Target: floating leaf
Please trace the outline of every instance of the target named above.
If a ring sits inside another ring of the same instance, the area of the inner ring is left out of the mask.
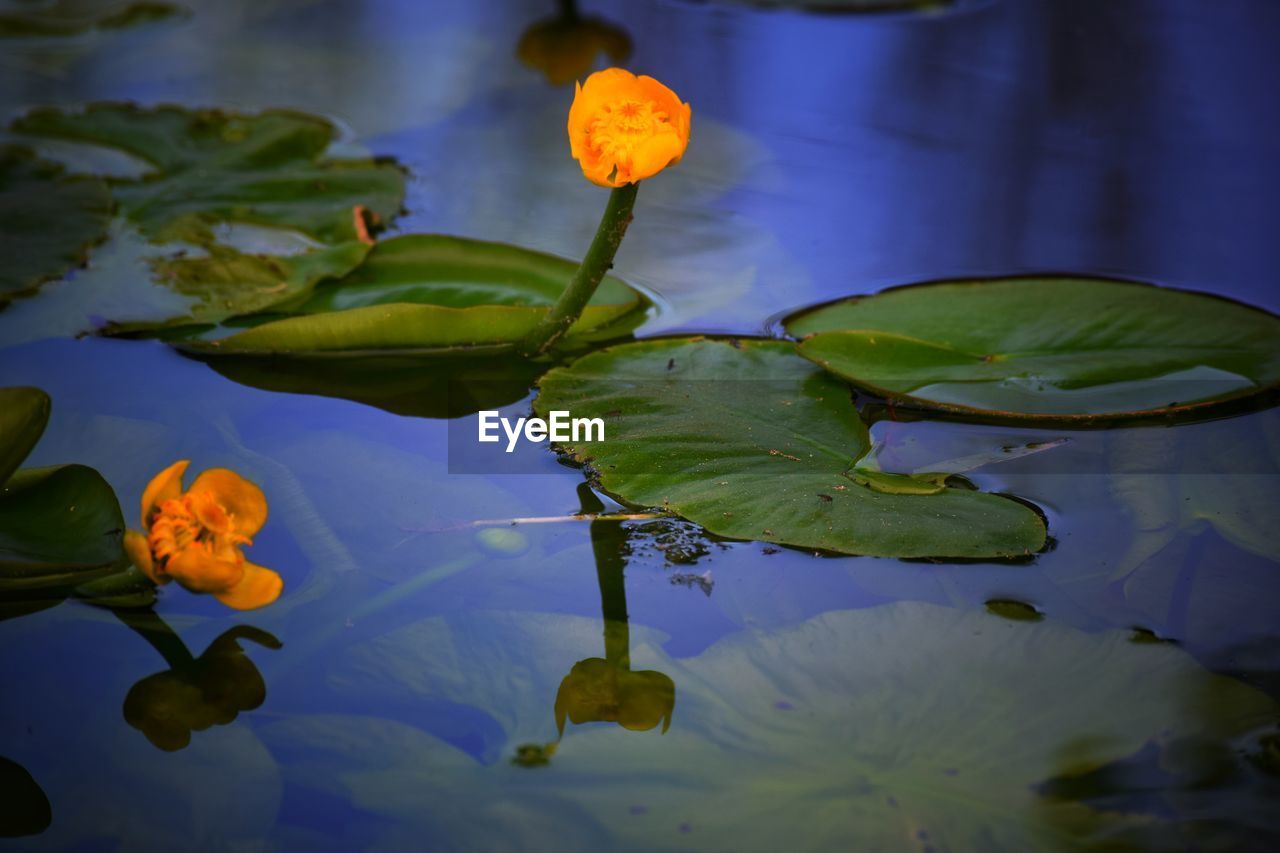
[[[0,490],[0,591],[13,592],[71,586],[87,581],[117,565],[122,555],[123,515],[113,490],[96,470],[79,464],[18,470]]]
[[[95,178],[66,176],[61,166],[38,158],[27,148],[0,144],[0,257],[5,258],[0,270],[0,309],[13,298],[33,291],[43,282],[61,277],[66,271],[85,262],[88,248],[105,238],[113,202],[104,183]]]
[[[293,229],[329,245],[358,240],[352,210],[359,204],[385,222],[399,212],[404,192],[404,171],[390,161],[324,159],[324,154],[337,134],[333,124],[322,118],[294,111],[270,110],[255,114],[164,106],[146,109],[125,103],[96,103],[77,113],[51,108],[36,109],[15,121],[12,128],[21,133],[115,148],[149,162],[157,170],[139,180],[114,180],[111,187],[124,212],[153,241],[213,242],[211,227],[220,223],[239,223]]]
[[[55,0],[51,3],[22,3],[16,8],[0,10],[0,37],[24,37],[73,36],[93,30],[117,29],[186,15],[184,7],[164,2],[131,2],[127,0]]]
[[[551,410],[566,410],[578,418],[603,418],[607,440],[594,443],[561,443],[569,454],[592,465],[604,489],[635,505],[667,508],[722,536],[766,541],[843,553],[899,557],[1011,557],[1031,554],[1044,546],[1045,526],[1036,512],[1015,500],[965,489],[938,487],[936,482],[922,477],[916,489],[874,489],[859,483],[853,464],[870,449],[869,436],[842,383],[796,356],[792,344],[776,341],[731,341],[694,338],[633,343],[596,352],[543,377],[534,409],[545,418]]]
[[[176,291],[195,298],[187,315],[158,322],[116,322],[107,327],[106,334],[157,333],[172,327],[220,323],[232,317],[270,310],[279,303],[304,295],[323,279],[342,276],[358,266],[368,252],[368,246],[359,242],[352,242],[301,254],[282,256],[246,253],[216,245],[209,246],[205,257],[161,257],[153,260],[152,269],[157,279]]]
[[[46,393],[36,388],[17,387],[13,388],[0,388],[0,487],[4,484],[36,445],[46,426],[50,415],[51,401]]]
[[[436,235],[408,235],[378,243],[361,266],[339,281],[322,283],[305,299],[286,307],[290,315],[213,342],[193,342],[185,348],[202,355],[286,355],[294,357],[373,354],[384,352],[430,354],[479,350],[493,354],[508,353],[536,324],[572,277],[577,264],[564,259],[508,245]],[[580,341],[596,330],[615,329],[629,314],[638,318],[646,300],[617,278],[607,277],[569,334]]]
[[[803,337],[799,353],[873,393],[955,413],[998,419],[1040,419],[1073,422],[1192,412],[1216,403],[1274,392],[1280,384],[1280,320],[1270,314],[1217,297],[1120,281],[1068,278],[1024,278],[944,282],[893,289],[871,297],[854,297],[794,314],[785,322],[789,333]]]
[[[679,707],[669,732],[634,732],[612,727],[578,727],[557,748],[550,777],[500,760],[486,765],[413,726],[366,716],[299,715],[265,727],[261,734],[274,753],[298,756],[290,781],[340,797],[367,813],[390,819],[404,836],[435,837],[481,824],[497,838],[516,831],[529,847],[567,849],[786,849],[799,837],[815,849],[842,849],[854,837],[866,849],[897,849],[905,836],[941,849],[1044,849],[1095,841],[1128,824],[1127,817],[1044,796],[1037,784],[1089,772],[1153,742],[1170,743],[1189,736],[1223,740],[1272,722],[1277,706],[1260,691],[1207,671],[1177,646],[1132,644],[1126,631],[1085,632],[1051,621],[1029,623],[920,603],[901,603],[866,609],[827,612],[785,630],[737,632],[693,657],[672,658],[648,643],[635,663],[668,673],[679,694]],[[427,619],[364,644],[342,661],[337,687],[365,702],[371,694],[418,709],[432,697],[467,703],[501,723],[507,740],[504,756],[552,727],[558,667],[598,639],[599,623],[553,614],[480,613]],[[607,838],[562,840],[564,826],[596,828]],[[531,825],[518,822],[532,813],[543,819]],[[388,822],[367,821],[375,833]]]

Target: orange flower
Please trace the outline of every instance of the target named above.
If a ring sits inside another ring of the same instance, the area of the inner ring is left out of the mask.
[[[643,180],[678,162],[684,154],[690,135],[691,107],[664,85],[651,77],[634,75],[624,69],[610,68],[593,74],[577,87],[568,118],[568,130],[573,158],[578,160],[587,179],[601,186],[616,187]]]
[[[624,62],[631,53],[631,41],[624,31],[600,18],[550,18],[532,25],[522,36],[517,47],[517,56],[525,65],[542,71],[549,82],[555,85],[567,84],[590,72],[598,54],[603,52],[614,62]]]
[[[175,579],[189,591],[212,594],[220,601],[235,609],[254,609],[276,601],[284,585],[278,573],[246,561],[239,547],[249,544],[268,516],[267,500],[259,488],[228,469],[211,469],[201,473],[188,491],[182,492],[182,479],[190,461],[181,459],[158,474],[148,485],[141,501],[143,533],[126,531],[124,545],[132,561],[158,586]]]

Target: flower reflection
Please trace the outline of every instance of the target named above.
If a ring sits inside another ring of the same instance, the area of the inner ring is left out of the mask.
[[[272,634],[254,627],[242,625],[231,628],[214,640],[202,655],[193,658],[177,635],[151,611],[140,613],[118,613],[121,619],[143,636],[164,656],[170,668],[142,679],[129,690],[123,705],[124,718],[129,725],[142,732],[153,745],[165,751],[177,751],[189,745],[192,732],[232,723],[240,712],[252,710],[260,706],[266,698],[266,681],[238,643],[247,639],[267,648],[278,649],[283,645]]]
[[[564,14],[535,23],[524,32],[517,46],[517,57],[526,66],[541,71],[552,85],[563,85],[581,78],[591,72],[598,55],[603,53],[614,63],[622,63],[631,55],[632,43],[626,32],[614,24],[599,18],[581,17],[572,9]]]
[[[212,594],[221,602],[236,609],[254,609],[276,601],[284,584],[278,573],[247,561],[239,548],[253,543],[251,539],[267,520],[268,506],[260,488],[228,469],[209,469],[198,476],[188,491],[182,491],[182,479],[190,461],[181,459],[158,474],[148,485],[141,501],[141,521],[144,532],[126,531],[124,545],[136,566],[158,585],[176,580],[189,591]]]
[[[627,531],[619,521],[594,521],[590,527],[601,599],[605,657],[584,659],[575,663],[560,684],[554,706],[558,740],[547,744],[525,744],[518,747],[512,763],[529,767],[546,765],[555,753],[564,734],[566,720],[576,725],[591,722],[610,722],[632,731],[648,731],[660,726],[663,733],[669,729],[675,705],[675,685],[672,679],[659,671],[632,671],[630,661],[630,638],[624,575]],[[584,500],[584,511],[598,511]]]
[[[667,675],[654,671],[634,671],[605,659],[591,658],[577,662],[562,682],[556,697],[555,713],[558,732],[563,733],[566,717],[574,724],[589,722],[613,722],[631,731],[648,731],[661,724],[663,733],[669,728],[675,700],[675,684]]]

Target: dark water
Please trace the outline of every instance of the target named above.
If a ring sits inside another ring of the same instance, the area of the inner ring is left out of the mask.
[[[0,756],[23,767],[51,804],[49,829],[21,842],[47,849],[900,849],[1273,847],[1280,617],[1280,419],[1273,410],[1202,424],[1087,433],[898,422],[875,427],[899,461],[949,459],[993,445],[1069,437],[1064,447],[973,473],[977,485],[1032,500],[1047,515],[1053,548],[1024,564],[957,564],[832,557],[715,540],[682,522],[475,523],[615,508],[545,450],[529,454],[537,475],[449,475],[446,421],[403,417],[347,401],[251,390],[155,343],[69,338],[143,285],[128,241],[103,249],[92,269],[0,313],[0,385],[39,385],[54,398],[54,418],[28,465],[75,460],[98,468],[119,493],[130,523],[146,480],[176,458],[235,469],[264,487],[272,514],[249,555],[285,576],[286,594],[271,608],[236,616],[213,601],[166,589],[157,610],[167,630],[75,603],[0,623]],[[974,1],[947,13],[816,16],[730,4],[622,1],[589,4],[632,34],[632,69],[656,74],[694,105],[694,140],[683,164],[646,184],[616,272],[653,293],[660,312],[643,331],[763,331],[772,317],[805,304],[923,279],[1036,271],[1095,273],[1201,290],[1280,310],[1275,110],[1280,7],[1271,2]],[[413,171],[401,231],[438,231],[507,241],[574,257],[587,244],[604,200],[569,161],[562,120],[571,97],[514,60],[518,35],[553,3],[317,2],[200,2],[189,21],[53,44],[6,42],[0,62],[4,110],[109,99],[320,111],[350,130],[346,148],[396,156]],[[205,687],[229,711],[175,752],[161,750],[124,718],[131,687],[165,668],[166,634],[234,664],[204,669]],[[532,767],[557,739],[557,704],[584,713],[608,690],[625,692],[623,725],[569,722],[548,763]],[[608,688],[570,676],[579,660],[629,657],[632,675]],[[1040,621],[1001,618],[983,606],[1000,598],[1033,604]],[[258,708],[236,700],[260,676],[267,695]],[[226,650],[237,637],[251,665]]]

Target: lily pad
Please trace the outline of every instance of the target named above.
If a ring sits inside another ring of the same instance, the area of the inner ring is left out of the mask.
[[[339,281],[322,283],[302,299],[272,309],[288,315],[219,340],[186,344],[184,348],[199,355],[264,355],[331,358],[335,355],[407,354],[508,353],[533,328],[569,281],[577,266],[572,261],[508,245],[436,235],[408,235],[378,243],[361,266]],[[640,318],[646,299],[619,279],[607,276],[580,318],[570,330],[570,339],[588,340],[593,332],[619,329],[619,323],[630,316]]]
[[[106,573],[119,563],[122,553],[123,515],[113,490],[95,469],[75,464],[20,470],[12,476],[0,491],[0,593],[18,592],[74,586]]]
[[[17,387],[13,388],[0,388],[0,487],[5,483],[35,446],[47,425],[51,408],[51,401],[46,393],[36,388]]]
[[[155,278],[177,292],[194,298],[187,314],[162,321],[112,322],[103,332],[109,335],[145,334],[153,335],[194,325],[217,324],[234,317],[275,309],[278,304],[306,294],[319,282],[327,278],[342,276],[358,266],[369,251],[368,245],[358,242],[349,242],[307,253],[284,256],[245,253],[218,245],[209,246],[205,257],[162,257],[153,259],[151,265]]]
[[[20,146],[0,145],[0,257],[5,258],[0,270],[0,309],[13,298],[32,292],[43,282],[61,277],[66,271],[86,262],[88,248],[105,238],[113,203],[105,184],[96,178],[67,176],[60,165],[40,159],[30,150]]]
[[[551,410],[567,410],[576,418],[602,418],[605,424],[605,441],[561,444],[566,453],[592,466],[603,488],[631,504],[669,509],[724,537],[759,540],[840,553],[895,557],[991,558],[1028,556],[1044,546],[1046,530],[1036,511],[1010,498],[946,486],[926,477],[910,481],[919,488],[875,488],[853,468],[871,447],[868,432],[842,382],[796,356],[792,344],[779,341],[716,340],[692,338],[626,344],[587,355],[565,368],[555,369],[542,378],[534,409],[545,418]]]
[[[111,188],[123,211],[154,242],[184,241],[203,245],[213,242],[212,227],[223,222],[293,229],[329,245],[358,240],[353,209],[359,204],[385,222],[398,213],[403,199],[405,175],[392,161],[369,159],[328,159],[323,156],[338,132],[325,118],[286,110],[270,110],[255,114],[165,106],[146,109],[127,103],[96,103],[77,113],[53,108],[35,109],[13,122],[13,129],[19,133],[115,148],[150,163],[156,170],[138,180],[113,179]]]
[[[1077,278],[1018,278],[941,282],[893,289],[874,296],[851,298],[794,314],[785,323],[788,332],[802,338],[799,353],[872,393],[931,408],[988,419],[1037,420],[1081,423],[1197,412],[1217,404],[1275,393],[1280,386],[1280,318],[1218,297],[1121,281]]]
[[[51,3],[34,3],[29,1],[17,4],[7,3],[0,10],[0,37],[61,37],[77,35],[93,30],[111,30],[183,16],[188,12],[184,7],[164,2],[121,0],[56,0]]]

